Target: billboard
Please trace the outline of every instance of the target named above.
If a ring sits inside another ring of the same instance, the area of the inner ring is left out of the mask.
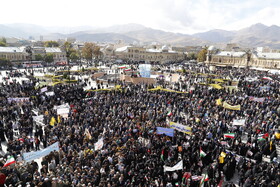
[[[141,77],[150,78],[151,66],[151,64],[140,64],[139,67],[139,69]]]

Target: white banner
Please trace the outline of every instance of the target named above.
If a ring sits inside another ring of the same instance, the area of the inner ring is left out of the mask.
[[[233,125],[242,126],[246,125],[245,124],[246,119],[238,119],[240,120],[234,119],[233,121]]]
[[[29,97],[19,97],[15,98],[7,98],[8,102],[9,103],[14,102],[18,103],[29,102]]]
[[[65,108],[70,108],[69,104],[67,103],[60,105],[55,105],[53,109],[58,110],[56,109]]]
[[[59,151],[59,146],[58,142],[57,142],[53,144],[44,149],[39,151],[35,151],[26,153],[23,153],[23,157],[24,161],[29,162],[33,160],[38,159],[42,157],[46,156],[52,152],[53,151]]]
[[[103,140],[103,138],[101,138],[98,140],[99,141],[94,144],[95,150],[99,150],[102,149],[103,145],[104,145]]]
[[[61,108],[57,109],[57,115],[66,115],[67,114],[68,116],[70,109],[68,108]]]
[[[44,116],[42,115],[38,115],[40,116],[32,116],[33,120],[37,123],[41,125],[45,125],[44,122]]]
[[[44,93],[48,96],[52,96],[56,94],[52,91],[50,92],[48,92]]]
[[[181,161],[176,164],[176,165],[172,167],[166,166],[164,164],[164,172],[168,171],[172,171],[181,170],[183,169],[183,162],[181,159]]]
[[[47,87],[45,87],[41,89],[41,93],[43,93],[47,91],[48,90]]]

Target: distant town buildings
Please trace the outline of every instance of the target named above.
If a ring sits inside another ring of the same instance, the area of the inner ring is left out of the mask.
[[[0,47],[0,58],[4,58],[9,60],[13,62],[24,61],[28,61],[29,59],[29,55],[26,50],[26,47],[22,46],[23,47]],[[62,62],[67,60],[66,57],[66,53],[61,50],[60,48],[44,47],[33,47],[32,50],[32,60],[36,60],[36,55],[39,55],[44,56],[47,54],[52,54],[53,56],[54,62]]]
[[[207,61],[205,62],[211,65],[224,66],[245,67],[256,67],[272,69],[279,69],[280,67],[280,53],[278,52],[271,52],[268,48],[264,48],[260,47],[255,50],[233,51],[235,50],[227,51],[217,51],[212,49],[214,48],[208,48]]]
[[[150,63],[159,63],[159,64],[168,62],[185,60],[190,56],[195,56],[204,48],[201,46],[178,46],[162,45],[156,42],[143,45],[142,43],[136,42],[132,44],[127,44],[122,39],[115,43],[97,43],[101,50],[100,60],[107,61],[123,60],[124,61],[134,61]],[[280,55],[279,50],[274,50],[267,47],[258,47],[254,49],[244,49],[234,43],[230,43],[222,50],[218,49],[213,46],[209,46],[207,54],[206,63],[210,65],[223,66],[248,67],[251,66],[255,67],[279,69],[280,67]],[[33,40],[25,40],[18,38],[6,38],[7,45],[11,47],[0,47],[0,58],[4,58],[14,62],[21,62],[30,60],[29,55],[26,51],[26,46],[32,46],[32,60],[36,60],[36,56],[40,55],[43,56],[49,54],[53,55],[54,62],[67,62],[66,53],[61,48],[55,47],[44,47],[43,36],[40,36],[40,40],[37,41]],[[82,53],[82,49],[84,46],[84,42],[80,42],[73,38],[67,38],[65,39],[57,40],[59,45],[63,45],[65,41],[72,43],[73,49],[75,49],[81,61]]]

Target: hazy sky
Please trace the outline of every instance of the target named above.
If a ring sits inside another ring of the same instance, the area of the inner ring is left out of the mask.
[[[49,26],[63,26],[67,27],[87,25],[100,27],[118,24],[135,23],[142,24],[149,27],[175,32],[190,33],[205,31],[216,28],[221,29],[235,30],[246,27],[259,22],[268,25],[280,25],[280,0],[23,0],[1,0],[0,24],[15,23],[28,23]]]

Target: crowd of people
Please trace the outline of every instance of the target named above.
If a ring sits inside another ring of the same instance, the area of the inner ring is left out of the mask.
[[[277,148],[279,144],[280,104],[280,83],[276,81],[277,77],[266,73],[244,69],[218,69],[211,74],[217,74],[222,78],[232,76],[239,80],[237,84],[238,89],[215,89],[206,84],[198,84],[196,80],[201,80],[196,73],[201,73],[201,68],[192,67],[192,72],[188,71],[181,73],[180,83],[177,89],[185,92],[149,91],[154,85],[141,84],[135,85],[119,81],[120,88],[107,91],[85,91],[82,84],[73,84],[49,86],[48,91],[54,91],[54,95],[47,95],[39,89],[35,89],[35,82],[1,84],[0,134],[1,144],[8,146],[6,151],[0,157],[0,186],[45,186],[49,187],[84,186],[92,187],[97,186],[199,186],[243,186],[278,187],[280,183],[280,166]],[[59,141],[59,151],[53,151],[40,161],[24,162],[23,153],[43,149]],[[158,133],[157,127],[169,128],[170,122],[174,122],[191,128],[192,133],[188,134],[175,130],[174,135],[162,134]],[[71,107],[67,117],[58,116],[55,106],[67,104]],[[240,110],[232,110],[217,104],[217,100],[225,101],[231,105],[241,105]],[[32,120],[34,115],[44,115],[44,126]],[[165,170],[167,166],[172,168],[182,160],[182,168],[171,170]],[[8,166],[4,166],[10,156],[14,157],[16,162]],[[237,126],[231,122],[245,118],[245,124]],[[30,99],[19,102],[7,99],[27,97]],[[98,150],[94,144],[102,140],[102,145]],[[253,81],[247,81],[246,77],[258,77]],[[269,75],[273,80],[262,79]],[[224,136],[232,133],[232,137]],[[38,113],[34,114],[35,109]]]

